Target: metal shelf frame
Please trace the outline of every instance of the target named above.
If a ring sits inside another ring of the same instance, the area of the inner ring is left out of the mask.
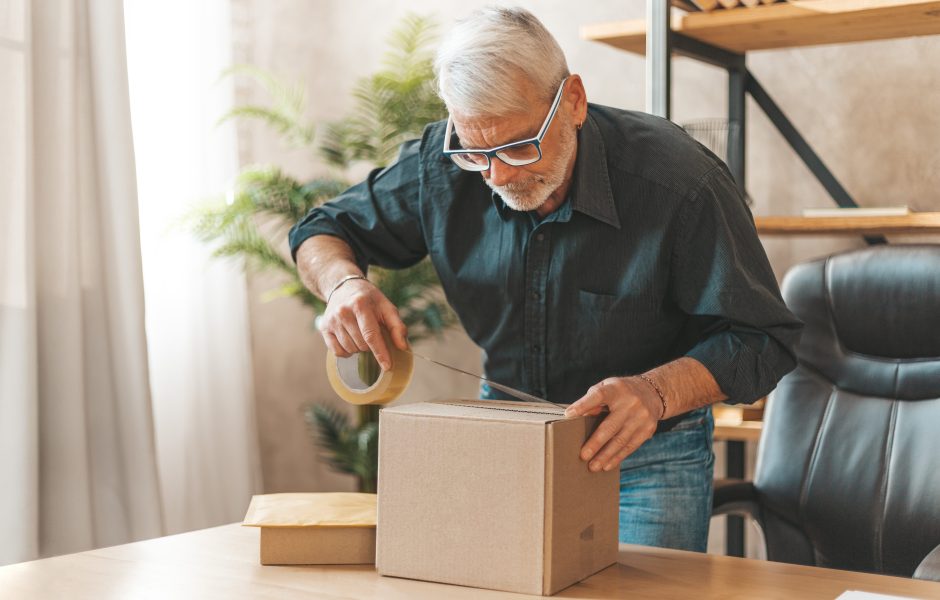
[[[736,53],[687,36],[672,30],[670,0],[647,0],[646,71],[646,108],[649,113],[669,119],[671,111],[671,62],[673,53],[691,58],[725,69],[728,75],[728,119],[727,164],[740,191],[745,194],[746,168],[746,97],[750,95],[794,151],[839,207],[846,208],[858,207],[856,202],[773,99],[747,68],[745,53]],[[863,238],[870,244],[887,243],[883,235],[867,235]]]

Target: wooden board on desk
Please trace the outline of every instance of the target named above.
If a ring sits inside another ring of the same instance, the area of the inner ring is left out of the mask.
[[[698,40],[739,53],[754,50],[808,46],[940,34],[940,0],[793,0],[786,2],[757,6],[748,10],[739,9],[689,13],[673,18],[672,29]],[[645,54],[646,23],[644,19],[586,25],[581,30],[582,38],[601,42],[636,54]]]

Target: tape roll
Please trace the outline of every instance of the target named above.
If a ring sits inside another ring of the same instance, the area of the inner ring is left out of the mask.
[[[332,351],[328,351],[326,362],[327,376],[334,391],[346,402],[357,405],[375,404],[384,405],[398,398],[410,383],[414,367],[412,354],[398,349],[391,341],[387,333],[383,331],[387,348],[391,352],[392,368],[388,371],[382,371],[371,352],[360,352],[344,358],[336,356]]]

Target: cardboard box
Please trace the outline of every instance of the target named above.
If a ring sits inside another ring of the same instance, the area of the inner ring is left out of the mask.
[[[376,565],[380,574],[523,593],[551,595],[616,562],[618,550],[619,471],[592,473],[579,457],[580,449],[600,419],[564,419],[563,410],[524,402],[459,401],[416,403],[380,411],[379,492]]]
[[[376,498],[374,494],[345,493],[285,493],[279,494],[257,495],[253,497],[242,525],[260,527],[260,562],[264,565],[365,564],[374,564],[376,531]]]

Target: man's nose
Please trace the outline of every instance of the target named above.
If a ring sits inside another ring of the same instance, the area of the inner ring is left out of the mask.
[[[492,184],[496,186],[503,186],[510,182],[514,179],[517,168],[505,163],[496,157],[492,157],[489,169],[483,172],[485,178]]]

